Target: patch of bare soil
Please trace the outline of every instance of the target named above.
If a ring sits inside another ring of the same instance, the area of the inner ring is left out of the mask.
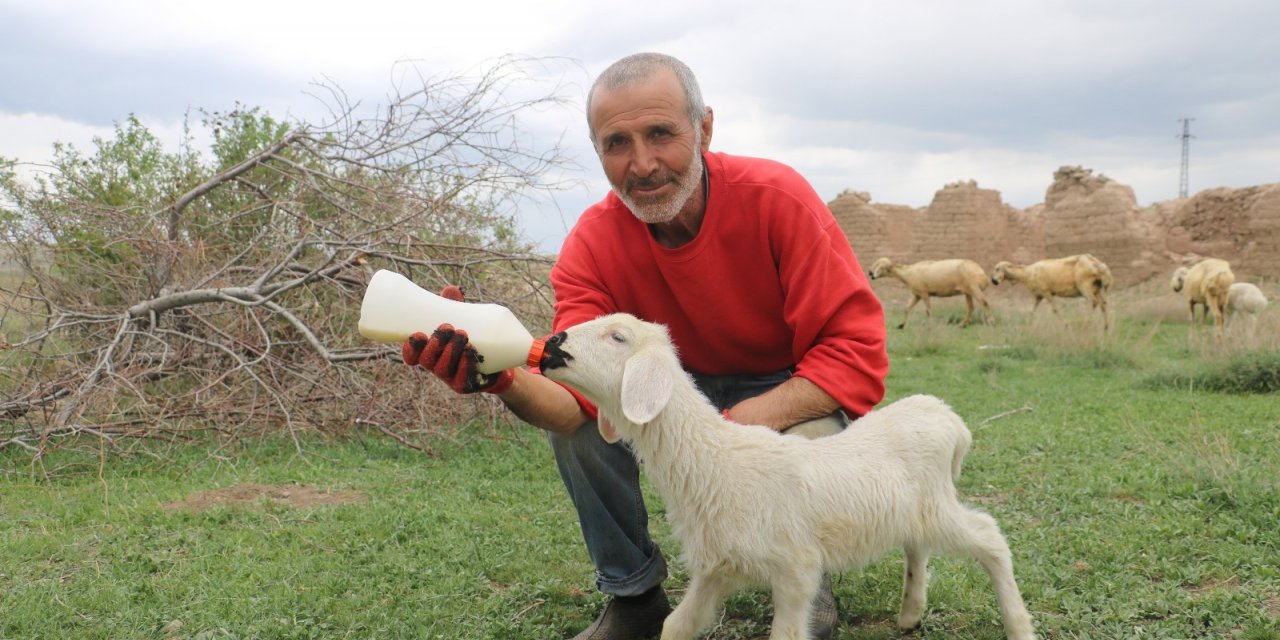
[[[198,492],[181,501],[171,502],[163,505],[166,510],[188,509],[195,511],[203,511],[219,505],[242,505],[255,506],[267,501],[297,509],[305,509],[324,506],[364,502],[368,497],[353,491],[339,491],[309,486],[291,485],[276,485],[242,484],[234,486]]]
[[[1193,596],[1201,596],[1219,590],[1233,590],[1238,589],[1240,585],[1240,581],[1239,577],[1234,575],[1224,579],[1214,579],[1206,582],[1199,586],[1189,589]]]

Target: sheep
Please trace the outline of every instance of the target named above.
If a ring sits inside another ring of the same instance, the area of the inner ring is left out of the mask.
[[[1246,313],[1255,316],[1263,311],[1268,304],[1268,300],[1259,287],[1251,283],[1243,282],[1234,282],[1228,289],[1227,313],[1231,315]]]
[[[1225,314],[1228,303],[1229,289],[1236,279],[1228,262],[1220,259],[1206,258],[1189,267],[1180,267],[1174,272],[1170,285],[1174,292],[1184,292],[1188,304],[1190,319],[1190,326],[1192,330],[1201,322],[1207,322],[1209,314],[1212,310],[1217,337],[1222,338],[1225,324]],[[1196,305],[1203,305],[1201,320],[1197,322]]]
[[[1018,265],[1005,260],[995,264],[990,280],[997,286],[1006,279],[1023,284],[1035,297],[1032,314],[1043,300],[1047,299],[1054,314],[1060,316],[1056,298],[1061,297],[1083,297],[1090,301],[1093,309],[1100,309],[1104,332],[1109,330],[1106,295],[1113,281],[1111,271],[1107,265],[1091,254],[1080,254],[1066,257],[1041,260],[1027,265]]]
[[[1010,550],[994,518],[959,503],[954,483],[972,438],[963,421],[938,398],[914,395],[867,414],[839,433],[815,440],[778,434],[768,427],[728,423],[682,369],[664,326],[613,313],[550,336],[540,366],[545,376],[575,388],[599,407],[601,434],[609,442],[624,441],[630,445],[663,499],[691,579],[685,596],[664,622],[662,640],[689,640],[712,624],[725,599],[742,586],[763,583],[771,584],[774,603],[771,640],[807,639],[807,621],[824,571],[864,566],[896,546],[905,548],[904,590],[897,625],[906,631],[919,625],[926,603],[927,559],[933,551],[974,556],[992,578],[1007,637],[1019,640],[1034,638],[1032,624],[1014,577]]]
[[[946,297],[964,294],[967,308],[961,327],[968,327],[974,308],[974,300],[978,301],[985,310],[989,322],[994,325],[995,319],[983,292],[988,285],[984,270],[975,261],[964,259],[953,259],[917,262],[909,265],[897,265],[889,258],[883,257],[874,262],[868,274],[872,280],[890,275],[902,281],[914,296],[905,311],[899,329],[905,328],[909,314],[917,303],[924,300],[927,317],[931,317],[931,296]]]
[[[1241,314],[1249,315],[1249,332],[1256,331],[1257,317],[1264,309],[1269,302],[1259,287],[1251,283],[1243,282],[1235,282],[1228,289],[1227,315],[1231,317],[1232,326],[1236,325]]]

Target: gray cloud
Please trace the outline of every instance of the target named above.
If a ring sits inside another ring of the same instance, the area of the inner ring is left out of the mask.
[[[0,94],[0,112],[50,114],[74,121],[103,125],[118,121],[130,113],[179,117],[189,109],[204,108],[214,110],[229,108],[238,100],[250,106],[282,105],[299,96],[300,80],[266,73],[212,53],[177,51],[165,56],[105,51],[74,41],[59,32],[59,27],[18,11],[8,11],[0,26],[0,75],[6,86]]]
[[[1025,207],[1040,199],[1060,164],[1082,164],[1132,185],[1142,201],[1172,198],[1177,183],[1180,117],[1193,116],[1192,189],[1280,181],[1280,40],[1273,32],[1280,19],[1280,3],[1239,0],[1192,2],[1081,0],[871,3],[737,1],[733,3],[654,0],[646,9],[621,15],[614,6],[581,4],[548,13],[546,24],[519,25],[520,35],[541,34],[542,41],[522,39],[525,54],[561,56],[578,64],[547,67],[546,76],[566,82],[569,99],[579,101],[593,75],[619,56],[645,49],[677,54],[692,66],[717,114],[716,149],[771,156],[800,168],[826,198],[852,187],[901,204],[923,205],[946,182],[974,177]],[[244,51],[210,49],[217,31],[202,32],[204,49],[178,48],[166,55],[100,48],[72,35],[93,27],[7,7],[0,28],[0,113],[38,113],[104,127],[131,112],[174,120],[192,108],[225,109],[237,102],[303,118],[316,101],[307,95],[316,73],[337,73],[332,81],[369,107],[385,96],[394,59],[354,63],[332,71],[315,66],[356,59],[383,32],[381,23],[366,23],[362,33],[346,34],[342,26],[306,24],[305,16],[287,17],[293,39],[257,54],[276,57],[283,47],[311,68],[295,72],[253,63]],[[605,193],[578,104],[533,120],[525,132],[534,141],[569,144],[586,183],[526,212],[529,228],[549,251],[583,206]],[[455,11],[463,21],[437,33],[415,31],[383,50],[425,55],[476,44],[474,64],[505,54],[512,39],[478,14],[502,8]],[[242,48],[279,34],[254,35],[252,23],[234,31]],[[376,9],[390,16],[410,8],[383,2]],[[428,74],[466,71],[427,66]],[[139,31],[167,28],[138,22]]]

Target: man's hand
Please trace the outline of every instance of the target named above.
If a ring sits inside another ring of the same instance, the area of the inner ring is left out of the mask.
[[[430,371],[457,393],[464,394],[483,392],[498,394],[509,389],[514,379],[514,371],[509,369],[493,374],[482,374],[477,370],[478,356],[465,331],[446,323],[441,325],[429,336],[421,332],[416,332],[409,337],[402,346],[402,361],[411,366],[420,366]],[[463,294],[458,287],[449,284],[441,293],[442,297],[457,301],[463,301]]]
[[[742,424],[756,424],[768,426],[778,431],[783,431],[797,424],[829,415],[839,408],[839,404],[827,393],[806,378],[795,376],[766,393],[743,400],[722,412],[727,419]]]

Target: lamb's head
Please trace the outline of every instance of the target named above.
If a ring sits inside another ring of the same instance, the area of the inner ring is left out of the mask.
[[[540,367],[546,377],[574,387],[613,420],[623,419],[635,425],[642,425],[651,421],[664,409],[672,396],[678,376],[685,376],[665,326],[642,321],[629,314],[614,314],[601,317],[555,334],[547,340]],[[623,437],[628,435],[622,424],[618,424]]]
[[[1186,278],[1189,272],[1189,268],[1185,267],[1179,267],[1173,274],[1170,285],[1174,292],[1181,292],[1185,284]]]
[[[991,282],[997,286],[1007,278],[1007,271],[1012,265],[1012,263],[1005,261],[999,261],[994,268],[991,277]]]
[[[883,256],[875,261],[868,272],[869,277],[874,280],[888,275],[894,265],[891,259]]]

